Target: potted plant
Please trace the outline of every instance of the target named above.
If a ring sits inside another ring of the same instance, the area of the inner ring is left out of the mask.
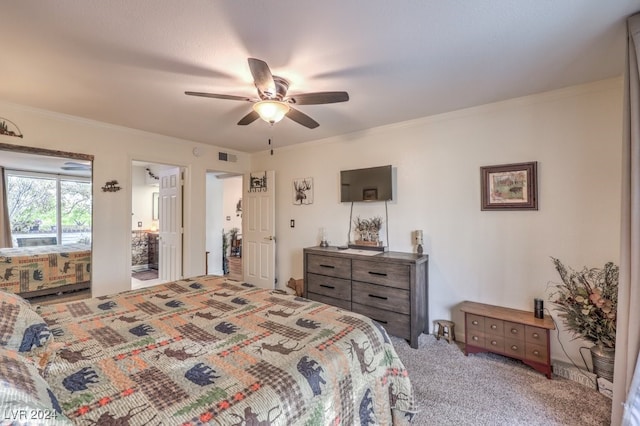
[[[590,348],[592,356],[594,371],[597,375],[613,382],[613,362],[615,345],[619,268],[611,262],[606,263],[603,268],[589,268],[585,267],[578,271],[565,267],[560,260],[552,257],[555,268],[563,282],[556,285],[551,300],[568,329],[578,338],[582,338],[595,344]]]

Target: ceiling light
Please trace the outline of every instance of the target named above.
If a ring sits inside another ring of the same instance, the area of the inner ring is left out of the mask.
[[[266,100],[253,104],[253,110],[257,112],[261,119],[271,124],[277,123],[289,112],[290,108],[288,104],[280,101]]]

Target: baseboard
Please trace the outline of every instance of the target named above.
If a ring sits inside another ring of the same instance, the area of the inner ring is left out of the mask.
[[[552,368],[553,374],[576,382],[595,390],[597,390],[597,377],[595,374],[579,368],[572,364],[556,360],[552,360]]]

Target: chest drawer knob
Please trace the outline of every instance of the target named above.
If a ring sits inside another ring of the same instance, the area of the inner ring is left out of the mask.
[[[475,341],[478,341],[479,340],[478,336],[474,336],[471,338]]]
[[[495,324],[493,324],[489,327],[494,330],[498,328],[497,327]]]
[[[511,348],[512,350],[516,351],[518,350],[518,346],[516,345],[512,345]]]
[[[477,320],[473,320],[472,323],[474,325],[478,325],[479,324]]]
[[[510,330],[512,334],[518,334],[518,329],[514,328],[513,328]]]
[[[537,350],[534,350],[533,353],[535,356],[539,356],[540,354],[541,353]]]
[[[497,345],[497,341],[493,340],[491,341],[491,345],[496,346]]]
[[[538,333],[534,333],[533,332],[532,337],[538,339],[540,337]]]

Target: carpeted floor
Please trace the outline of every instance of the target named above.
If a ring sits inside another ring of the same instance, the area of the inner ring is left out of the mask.
[[[571,426],[610,425],[611,400],[598,392],[573,381],[554,376],[551,380],[518,361],[492,354],[478,354],[466,356],[460,346],[442,339],[438,342],[433,335],[421,335],[418,349],[412,349],[403,339],[391,337],[399,355],[408,370],[411,378],[419,411],[414,421],[415,425],[435,425],[439,426],[480,425],[567,425]]]
[[[132,272],[132,277],[142,281],[154,279],[158,278],[158,270],[150,269],[145,270],[136,272]]]

